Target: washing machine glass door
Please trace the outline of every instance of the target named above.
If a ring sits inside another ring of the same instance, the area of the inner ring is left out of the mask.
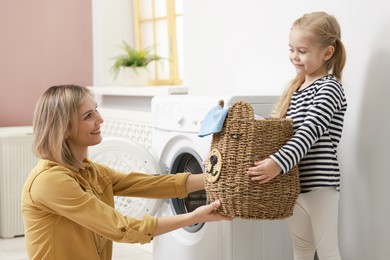
[[[173,174],[184,172],[190,172],[196,174],[204,172],[201,159],[199,155],[195,152],[190,150],[179,152],[175,158],[172,165],[171,172]],[[175,198],[171,200],[173,208],[176,214],[182,214],[194,211],[197,208],[203,205],[207,205],[207,196],[205,190],[193,192],[188,194],[188,197],[181,199]],[[194,225],[183,228],[189,232],[197,232],[203,227],[204,223],[199,223]]]
[[[99,144],[95,146],[89,147],[89,158],[93,161],[100,163],[103,163],[115,170],[126,173],[135,172],[141,172],[153,174],[161,174],[160,168],[153,156],[141,145],[133,141],[124,138],[114,137],[107,137]],[[145,214],[154,215],[160,206],[161,200],[155,199],[150,199],[131,197],[121,197],[117,196],[114,198],[115,204],[115,208],[124,215],[138,218],[142,218]]]

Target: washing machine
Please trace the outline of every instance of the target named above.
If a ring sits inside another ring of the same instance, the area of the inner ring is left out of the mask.
[[[282,220],[249,220],[235,219],[231,221],[224,221],[195,224],[155,237],[153,241],[153,260],[159,260],[288,260],[293,259],[291,243],[286,221]],[[271,95],[256,96],[252,95],[201,96],[193,95],[183,96],[157,96],[152,99],[152,144],[153,156],[158,162],[164,174],[175,174],[181,172],[191,172],[195,174],[204,172],[204,161],[208,154],[210,148],[212,136],[198,137],[202,122],[209,110],[217,105],[219,100],[223,99],[226,107],[238,101],[243,100],[251,104],[254,109],[255,114],[265,117],[269,115],[278,97]],[[175,198],[161,201],[156,216],[170,216],[190,212],[200,206],[208,203],[205,191],[191,193],[184,199]]]

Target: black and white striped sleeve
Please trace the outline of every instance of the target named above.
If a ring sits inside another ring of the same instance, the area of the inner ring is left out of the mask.
[[[292,97],[287,117],[293,118],[294,126],[294,134],[290,140],[274,154],[270,156],[282,168],[282,172],[285,173],[300,162],[300,161],[308,152],[311,148],[324,134],[328,135],[331,131],[334,140],[337,144],[341,136],[342,124],[343,117],[340,122],[337,118],[338,111],[342,110],[345,103],[345,96],[340,84],[335,81],[326,81],[326,84],[320,84],[296,93]],[[321,156],[321,148],[318,155]]]

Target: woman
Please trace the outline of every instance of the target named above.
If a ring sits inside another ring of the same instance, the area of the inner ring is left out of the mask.
[[[33,150],[40,160],[27,179],[22,192],[22,212],[25,228],[25,237],[29,259],[111,259],[112,251],[112,241],[135,243],[148,243],[155,236],[195,223],[230,219],[217,214],[215,210],[220,206],[220,201],[199,208],[190,213],[159,218],[146,215],[141,219],[124,216],[114,209],[114,196],[135,196],[153,198],[185,197],[188,193],[204,189],[204,174],[196,174],[184,173],[180,174],[155,176],[139,173],[126,174],[117,172],[104,165],[95,163],[87,159],[88,147],[100,143],[102,139],[100,126],[103,122],[92,93],[86,88],[72,85],[52,86],[40,97],[35,110],[33,124],[34,137]]]

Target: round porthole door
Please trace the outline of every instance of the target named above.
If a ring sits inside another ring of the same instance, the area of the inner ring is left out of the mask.
[[[89,157],[92,161],[105,164],[115,170],[124,173],[139,172],[151,174],[160,174],[161,172],[159,165],[153,157],[143,146],[125,138],[113,137],[107,137],[99,144],[95,146],[89,147]],[[124,215],[137,218],[141,218],[146,214],[151,215],[155,215],[160,206],[161,200],[131,197],[126,197],[114,196],[115,208]]]
[[[174,159],[171,170],[171,174],[174,174],[182,172],[190,172],[194,174],[204,173],[200,156],[196,152],[189,148],[178,151],[178,152]],[[174,211],[177,215],[182,214],[188,213],[194,211],[195,209],[208,203],[206,193],[204,189],[199,191],[193,192],[188,194],[188,197],[182,199],[176,198],[171,199],[172,205]],[[191,233],[197,232],[203,227],[204,223],[198,223],[193,225],[184,227],[185,230]]]

